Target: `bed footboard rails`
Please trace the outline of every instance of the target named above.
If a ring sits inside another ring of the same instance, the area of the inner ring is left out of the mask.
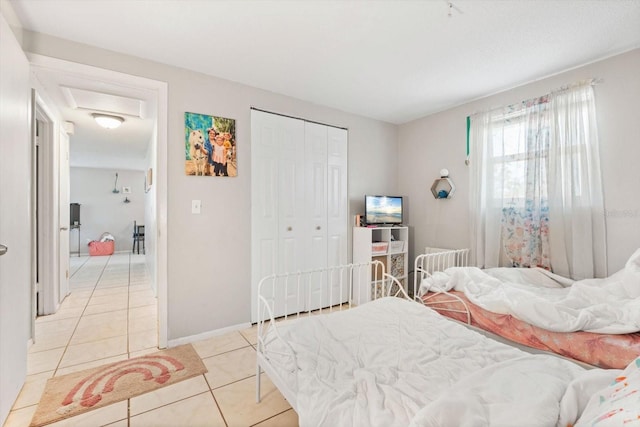
[[[424,254],[418,255],[414,263],[414,275],[413,294],[415,299],[435,310],[440,311],[446,311],[462,313],[466,315],[467,319],[467,324],[471,324],[471,317],[469,308],[464,300],[455,295],[444,290],[431,287],[428,290],[429,294],[421,296],[419,290],[423,280],[430,278],[434,273],[441,272],[451,267],[466,267],[469,263],[469,249],[447,249],[426,247]],[[460,309],[451,308],[442,306],[452,302],[458,303],[463,307]],[[450,298],[443,300],[434,300],[434,296],[446,294]]]
[[[358,284],[365,280],[372,285],[366,292],[371,292],[370,299],[392,296],[410,299],[399,281],[394,277],[386,273],[384,264],[377,260],[369,262],[336,266],[312,270],[270,275],[261,279],[258,285],[257,357],[256,403],[260,401],[260,379],[262,366],[273,382],[281,391],[286,390],[285,379],[279,376],[277,370],[269,369],[269,365],[285,363],[289,366],[297,366],[296,353],[289,343],[279,333],[277,323],[287,319],[349,309],[359,301],[364,300],[360,294],[363,290]],[[267,340],[278,340],[280,350],[276,352],[267,349]],[[295,396],[284,396],[295,409]]]

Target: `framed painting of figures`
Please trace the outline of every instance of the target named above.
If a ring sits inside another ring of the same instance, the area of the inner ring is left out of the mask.
[[[235,119],[226,118],[195,113],[185,112],[185,174],[193,176],[220,176],[233,177],[237,176],[237,154],[235,124]]]

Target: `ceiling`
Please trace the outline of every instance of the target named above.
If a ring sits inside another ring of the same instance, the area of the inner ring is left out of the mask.
[[[529,0],[525,1],[443,0],[248,0],[239,1],[170,0],[9,0],[24,28],[35,31],[196,71],[387,122],[400,124],[628,50],[640,47],[640,0]]]
[[[110,72],[103,72],[100,76],[77,65],[64,63],[48,58],[31,55],[31,66],[33,74],[40,84],[40,89],[45,92],[42,96],[47,104],[54,104],[66,121],[73,123],[73,132],[70,138],[70,165],[78,167],[95,167],[117,169],[146,170],[147,151],[151,142],[155,123],[157,106],[157,93],[150,89],[133,85],[121,77],[104,77]],[[120,116],[125,120],[118,129],[104,129],[97,124],[92,115],[97,112]]]

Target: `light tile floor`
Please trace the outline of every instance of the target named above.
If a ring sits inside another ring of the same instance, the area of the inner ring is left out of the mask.
[[[29,348],[27,380],[6,422],[3,427],[28,427],[49,378],[157,351],[157,305],[151,289],[143,255],[117,254],[103,257],[73,257],[70,283],[71,293],[65,300],[56,314],[36,319],[36,343]],[[192,344],[209,370],[207,374],[187,380],[50,425],[54,427],[66,426],[155,427],[236,426],[285,427],[298,425],[298,416],[266,376],[262,378],[261,403],[255,403],[256,329],[252,328],[215,337]]]

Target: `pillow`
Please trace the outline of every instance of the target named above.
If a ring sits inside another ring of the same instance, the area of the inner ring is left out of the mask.
[[[610,385],[598,391],[592,396],[580,418],[576,423],[575,427],[591,426],[596,427],[631,426],[640,426],[640,356],[625,368],[620,375],[616,377]]]

